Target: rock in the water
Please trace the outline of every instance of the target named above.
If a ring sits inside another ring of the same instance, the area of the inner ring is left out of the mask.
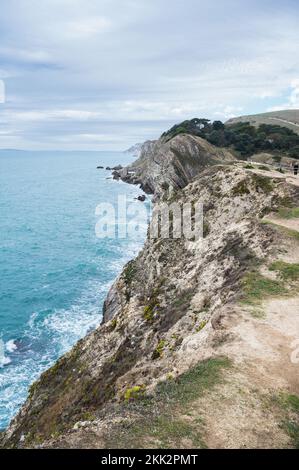
[[[114,170],[112,173],[113,177],[113,179],[118,180],[122,177],[121,176],[119,172],[119,171]]]
[[[144,195],[140,195],[142,196],[138,196],[138,199],[137,197],[138,201],[143,202],[145,202],[146,198],[146,196]]]

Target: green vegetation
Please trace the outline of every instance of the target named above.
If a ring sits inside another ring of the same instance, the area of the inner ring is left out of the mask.
[[[202,395],[204,391],[211,388],[221,381],[222,370],[231,367],[231,362],[228,358],[222,357],[221,358],[209,359],[198,364],[183,374],[174,382],[164,382],[158,385],[157,390],[157,394],[160,398],[174,402],[184,402],[186,405]]]
[[[238,182],[236,186],[232,189],[232,194],[235,196],[241,196],[246,195],[250,193],[248,186],[248,182],[245,180],[241,180],[243,181]]]
[[[282,423],[282,426],[291,438],[293,442],[294,447],[299,450],[299,396],[297,395],[285,393],[281,393],[278,398],[278,403],[283,411],[285,412],[285,418]]]
[[[144,317],[146,321],[151,322],[153,321],[154,317],[154,308],[150,305],[144,307]]]
[[[294,263],[294,264],[287,263],[282,261],[275,261],[270,265],[269,270],[278,272],[280,277],[285,281],[289,280],[291,281],[295,281],[299,279],[299,264]]]
[[[273,184],[272,180],[268,177],[255,174],[252,174],[252,177],[255,185],[255,189],[258,190],[260,189],[267,194],[271,193],[273,190]]]
[[[289,219],[295,218],[299,218],[299,207],[295,207],[291,208],[287,207],[282,207],[284,208],[280,208],[278,212],[280,217],[282,218]]]
[[[242,285],[242,302],[251,305],[255,305],[259,304],[262,300],[268,297],[285,295],[287,292],[287,290],[282,283],[275,280],[269,279],[263,276],[257,272],[250,272],[243,278]]]
[[[136,264],[135,260],[133,260],[128,263],[127,264],[124,269],[124,274],[123,274],[126,287],[126,300],[129,301],[131,296],[131,286],[137,272]]]
[[[128,263],[127,264],[124,269],[124,275],[125,283],[130,286],[135,276],[137,270],[135,265],[135,261],[133,260]]]
[[[285,430],[291,438],[295,449],[299,449],[299,424],[296,422],[292,420],[285,420],[282,425]]]
[[[264,311],[260,308],[256,308],[256,307],[252,309],[251,310],[250,312],[252,316],[253,317],[257,319],[264,319],[266,315]]]
[[[192,443],[196,443],[197,447],[203,448],[205,447],[201,437],[202,431],[199,426],[195,426],[181,419],[166,415],[155,417],[151,426],[145,426],[145,429],[140,426],[133,427],[132,431],[135,438],[143,440],[147,432],[147,436],[146,438],[158,443],[158,447],[164,449],[168,449],[176,447],[179,448],[183,440],[188,440]]]
[[[279,152],[279,159],[284,154],[295,158],[299,158],[299,136],[295,132],[288,128],[277,125],[262,124],[256,127],[247,122],[240,122],[233,124],[225,125],[220,121],[211,122],[211,120],[194,118],[194,119],[185,121],[173,127],[168,131],[161,135],[167,141],[182,133],[194,135],[201,137],[213,144],[219,147],[229,147],[241,156],[245,158],[260,152]]]
[[[160,358],[164,357],[163,356],[164,349],[167,344],[167,343],[164,339],[160,340],[156,348],[153,353],[153,356],[152,356],[154,360]]]
[[[205,448],[203,439],[204,423],[200,416],[192,411],[192,403],[223,381],[223,371],[232,366],[229,358],[220,357],[201,362],[175,380],[170,377],[165,382],[158,384],[155,394],[151,396],[138,395],[134,400],[128,400],[126,414],[133,412],[134,422],[129,420],[111,429],[106,442],[107,447],[128,448],[144,447],[149,445],[160,448],[172,448],[181,446],[184,439],[190,446],[196,448]]]
[[[291,394],[287,394],[282,397],[284,400],[284,401],[288,408],[295,412],[299,412],[299,396]]]
[[[196,331],[199,332],[204,329],[208,322],[207,321],[203,321],[196,327]]]
[[[129,401],[130,400],[136,399],[143,395],[145,391],[145,387],[143,385],[141,386],[135,386],[131,388],[127,389],[124,395],[125,400]]]
[[[263,224],[270,225],[278,231],[289,237],[299,241],[299,233],[298,231],[287,228],[268,220],[263,220],[262,222]]]

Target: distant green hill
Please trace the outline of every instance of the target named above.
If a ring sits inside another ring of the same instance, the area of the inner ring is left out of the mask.
[[[195,118],[191,120],[187,120],[174,126],[169,130],[161,135],[161,139],[167,142],[177,135],[185,133],[201,137],[216,146],[229,148],[237,157],[245,159],[255,154],[263,152],[270,153],[279,157],[286,156],[299,159],[299,123],[297,127],[296,111],[282,111],[278,113],[267,113],[262,115],[248,116],[232,119],[225,124],[220,121],[211,121],[207,119],[201,119]]]
[[[231,119],[226,122],[226,125],[230,125],[242,122],[248,122],[255,126],[259,126],[260,124],[277,125],[289,128],[299,135],[299,110],[293,109],[295,110],[286,110],[264,113],[254,115],[244,116],[239,117]]]

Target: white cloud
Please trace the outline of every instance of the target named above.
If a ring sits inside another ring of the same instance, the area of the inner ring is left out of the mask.
[[[17,112],[13,111],[5,114],[5,117],[11,120],[16,120],[32,122],[37,121],[53,121],[60,120],[81,121],[99,119],[104,115],[100,112],[94,112],[82,110],[72,110],[68,109],[66,110],[51,110],[29,111],[23,111]]]
[[[291,85],[292,91],[289,98],[289,102],[292,107],[299,108],[299,79],[297,79],[293,81]]]
[[[289,96],[288,96],[286,101],[281,103],[280,105],[271,107],[267,110],[272,111],[277,111],[283,109],[299,109],[299,79],[293,79],[291,83],[289,89],[290,89]]]
[[[102,17],[95,17],[93,18],[84,18],[76,21],[64,22],[59,25],[61,34],[65,37],[71,39],[82,39],[86,38],[109,31],[111,29],[112,23],[108,18]]]
[[[259,111],[264,107],[276,105],[280,96],[287,96],[281,100],[285,107],[298,107],[298,83],[294,82],[288,96],[286,91],[299,72],[297,47],[299,40],[297,20],[299,3],[262,0],[253,0],[249,3],[226,0],[209,4],[203,0],[188,0],[188,7],[180,0],[65,0],[43,0],[43,8],[36,8],[37,0],[11,0],[1,5],[0,29],[0,53],[1,67],[0,78],[5,79],[7,87],[7,101],[1,108],[0,121],[12,131],[22,129],[25,146],[46,148],[59,142],[67,147],[73,142],[60,140],[63,136],[86,135],[99,135],[95,149],[105,145],[102,135],[121,137],[124,147],[147,138],[154,138],[175,122],[197,116],[223,120],[236,115]],[[92,142],[93,137],[81,137],[82,144]]]
[[[47,62],[51,62],[52,58],[48,51],[43,50],[39,49],[27,49],[12,47],[0,47],[0,56],[5,59],[9,59],[13,58],[14,61],[29,62],[39,64]]]
[[[0,104],[5,102],[5,84],[3,80],[0,80]]]

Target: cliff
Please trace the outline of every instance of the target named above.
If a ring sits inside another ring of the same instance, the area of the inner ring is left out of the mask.
[[[293,446],[294,434],[280,423],[297,423],[297,415],[291,405],[280,405],[282,393],[287,404],[291,395],[296,403],[299,386],[285,352],[299,323],[296,314],[297,296],[292,307],[282,305],[275,317],[268,303],[271,299],[292,298],[299,271],[298,237],[291,232],[278,230],[276,225],[265,223],[265,216],[271,218],[281,207],[298,206],[299,194],[298,187],[288,182],[281,174],[256,171],[239,162],[235,162],[230,154],[214,147],[199,137],[180,135],[168,142],[160,140],[151,144],[136,163],[121,173],[123,179],[141,186],[165,201],[182,203],[201,201],[204,206],[204,238],[192,240],[180,239],[147,239],[138,257],[127,265],[113,286],[105,302],[103,324],[78,343],[32,386],[26,402],[2,438],[2,446],[7,447],[209,447],[288,447]],[[278,395],[272,400],[274,388]],[[284,275],[291,270],[293,276]]]
[[[130,166],[119,172],[119,175],[124,181],[135,184],[140,184],[142,188],[145,192],[159,196],[166,193],[168,196],[175,191],[184,188],[192,179],[195,176],[206,167],[219,163],[229,162],[235,159],[229,151],[217,148],[200,137],[184,134],[182,134],[168,141],[162,138],[156,141],[149,141],[144,144],[142,148],[140,158]]]

